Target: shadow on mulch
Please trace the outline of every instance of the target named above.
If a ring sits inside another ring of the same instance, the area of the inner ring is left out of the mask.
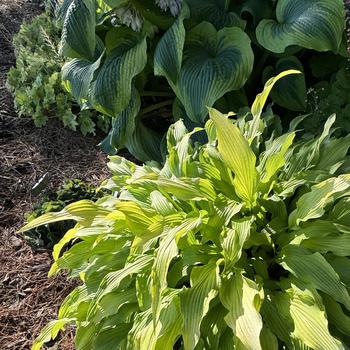
[[[44,128],[38,130],[30,119],[19,118],[14,111],[12,98],[7,91],[5,86],[7,70],[16,62],[11,43],[13,34],[17,32],[23,20],[28,20],[43,10],[38,2],[25,0],[0,0],[0,241],[0,350],[29,350],[33,340],[39,333],[44,324],[55,318],[59,305],[75,285],[75,281],[67,281],[63,274],[48,280],[47,273],[52,261],[50,251],[43,249],[34,251],[16,232],[24,222],[24,214],[30,211],[38,198],[33,197],[31,190],[36,183],[47,172],[51,181],[47,189],[57,188],[67,179],[78,178],[97,185],[108,176],[105,156],[97,146],[102,137],[85,137],[81,134],[63,129],[61,124],[53,120]],[[50,349],[73,350],[73,330],[69,330],[57,343],[51,345]]]

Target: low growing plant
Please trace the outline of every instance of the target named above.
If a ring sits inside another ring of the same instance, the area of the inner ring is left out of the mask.
[[[71,293],[62,304],[56,321],[49,323],[35,342],[32,350],[37,350],[68,324],[76,324],[75,349],[185,350],[246,349],[346,349],[350,339],[349,255],[350,211],[349,136],[339,139],[332,137],[333,114],[326,122],[323,133],[317,138],[296,140],[297,128],[302,118],[292,122],[288,133],[282,134],[277,131],[278,120],[269,112],[262,115],[262,109],[272,85],[285,73],[269,81],[264,92],[259,94],[252,107],[252,113],[240,118],[229,119],[213,108],[209,110],[211,119],[206,123],[205,130],[209,141],[206,145],[193,144],[191,138],[199,129],[189,133],[181,120],[171,127],[167,136],[168,158],[163,168],[153,161],[141,167],[117,156],[112,157],[109,166],[114,176],[103,185],[116,193],[96,201],[79,201],[68,206],[59,213],[47,214],[28,224],[24,230],[59,220],[74,219],[77,223],[54,248],[55,261],[49,275],[68,268],[72,277],[81,279],[82,284]],[[61,249],[70,242],[77,242],[62,255]]]
[[[208,116],[207,106],[214,106],[223,113],[247,105],[250,96],[255,96],[263,81],[288,69],[297,69],[303,71],[304,75],[292,76],[277,84],[271,97],[276,104],[289,112],[291,118],[301,111],[306,112],[307,89],[320,81],[313,75],[310,66],[310,59],[316,55],[325,66],[346,56],[345,12],[343,0],[122,0],[64,0],[60,13],[63,20],[62,53],[70,60],[63,68],[63,78],[67,89],[82,104],[88,104],[99,111],[113,118],[112,131],[102,144],[108,153],[125,147],[137,158],[142,161],[153,160],[163,161],[160,150],[165,129],[173,121],[182,118],[189,129],[198,126],[203,126]],[[173,105],[173,120],[168,115]],[[319,120],[317,127],[323,124]]]
[[[13,42],[16,56],[16,66],[11,68],[8,74],[7,86],[13,95],[16,109],[20,116],[32,117],[36,126],[41,127],[47,123],[50,118],[58,118],[65,127],[74,130],[78,127],[84,135],[90,133],[94,134],[96,129],[96,123],[99,128],[105,131],[109,130],[109,118],[87,109],[82,110],[69,93],[63,89],[61,77],[61,69],[65,62],[65,58],[59,53],[59,47],[61,32],[61,28],[46,12],[21,25],[19,33],[15,35]]]

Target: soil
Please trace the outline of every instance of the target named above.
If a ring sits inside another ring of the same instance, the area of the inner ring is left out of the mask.
[[[96,185],[108,176],[105,157],[97,146],[101,138],[96,137],[85,137],[78,133],[63,129],[60,124],[53,121],[43,128],[36,128],[30,118],[19,118],[14,110],[13,101],[5,86],[7,70],[16,63],[12,45],[12,37],[19,30],[20,24],[43,11],[43,7],[40,2],[24,0],[0,0],[0,242],[0,350],[29,350],[33,341],[45,323],[55,318],[59,305],[77,282],[67,280],[63,274],[51,279],[46,277],[51,263],[51,251],[43,249],[34,251],[16,230],[24,224],[24,215],[31,210],[38,198],[33,195],[32,188],[44,174],[50,179],[47,189],[57,188],[68,178],[78,178]],[[65,350],[74,349],[72,338],[73,330],[68,331],[47,348]]]

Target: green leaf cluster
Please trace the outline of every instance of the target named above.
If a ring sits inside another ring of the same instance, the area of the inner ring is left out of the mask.
[[[330,113],[335,113],[337,116],[337,125],[343,133],[350,133],[350,127],[350,67],[349,63],[341,65],[338,71],[334,72],[328,81],[324,80],[316,84],[310,90],[308,96],[308,108],[313,117],[304,125],[308,131],[314,132],[319,132],[319,121],[325,121]]]
[[[62,302],[57,321],[49,322],[35,342],[32,350],[37,350],[70,322],[76,325],[75,349],[189,350],[242,349],[266,350],[281,349],[348,349],[350,329],[350,206],[350,176],[348,169],[350,137],[334,138],[333,134],[334,114],[326,121],[323,132],[316,138],[295,138],[301,118],[293,121],[287,134],[279,132],[271,115],[262,111],[269,92],[283,74],[268,81],[263,93],[259,94],[252,107],[252,113],[242,117],[226,116],[214,109],[209,109],[210,119],[204,128],[209,142],[203,145],[192,142],[192,135],[203,130],[198,128],[188,132],[182,120],[177,122],[167,132],[168,155],[164,167],[152,161],[140,167],[118,156],[111,157],[109,166],[113,176],[102,185],[113,191],[114,195],[104,197],[95,202],[86,200],[72,203],[60,212],[46,214],[25,226],[24,230],[43,224],[70,219],[78,222],[54,248],[54,262],[50,275],[67,268],[72,277],[79,277],[82,283]],[[68,251],[61,250],[70,242],[74,244]]]
[[[42,127],[52,118],[58,118],[65,127],[74,130],[78,128],[85,135],[89,133],[95,134],[96,125],[103,130],[107,131],[109,127],[109,118],[102,116],[97,116],[96,112],[87,109],[83,110],[75,103],[71,95],[63,89],[61,77],[61,70],[65,60],[59,52],[59,46],[61,31],[60,27],[48,14],[44,13],[36,17],[30,22],[22,24],[19,33],[15,35],[13,42],[16,56],[16,66],[11,68],[8,73],[7,85],[14,97],[15,108],[20,116],[32,117],[36,127]]]
[[[97,110],[113,118],[112,128],[109,135],[102,143],[104,150],[111,154],[125,147],[140,161],[163,160],[160,155],[165,153],[165,131],[173,120],[168,106],[173,105],[174,119],[182,118],[190,129],[196,126],[203,126],[208,117],[207,107],[215,107],[225,113],[246,106],[250,96],[254,96],[263,82],[287,69],[298,69],[305,75],[291,76],[277,84],[270,98],[277,104],[293,114],[307,110],[307,87],[319,81],[310,74],[308,66],[310,52],[330,52],[332,61],[345,54],[345,8],[342,0],[182,0],[64,0],[59,15],[63,24],[62,43],[62,54],[71,59],[63,68],[63,78],[66,88],[80,104],[88,104]]]

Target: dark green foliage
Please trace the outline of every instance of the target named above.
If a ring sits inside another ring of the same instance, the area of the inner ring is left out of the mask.
[[[106,193],[106,190],[100,190],[93,186],[78,179],[67,180],[57,191],[48,192],[35,206],[33,212],[26,216],[26,220],[29,222],[44,214],[52,212],[57,212],[63,209],[65,206],[78,200],[86,199],[95,201],[96,200]],[[49,224],[29,231],[25,233],[25,238],[34,246],[38,247],[40,246],[51,247],[55,244],[62,238],[66,231],[74,226],[74,221],[70,220]]]
[[[314,55],[321,56],[329,52],[329,61],[335,61],[346,55],[345,12],[343,0],[142,0],[64,0],[59,15],[63,22],[62,53],[69,61],[63,68],[63,78],[67,88],[80,103],[88,102],[93,108],[113,118],[112,130],[102,144],[105,152],[112,153],[125,147],[139,160],[161,160],[158,156],[164,152],[164,137],[167,127],[178,118],[185,120],[185,125],[202,126],[208,116],[206,108],[214,106],[223,112],[236,111],[254,96],[268,78],[284,70],[295,69],[302,71],[304,75],[291,77],[277,84],[271,98],[288,116],[286,122],[301,113],[307,113],[307,89],[325,79],[311,75],[309,60]],[[171,104],[182,113],[171,119]],[[316,112],[315,117],[318,126],[322,123]]]
[[[320,122],[324,122],[332,113],[335,113],[337,117],[336,125],[340,128],[340,132],[346,134],[350,132],[350,64],[346,63],[336,72],[332,74],[329,81],[324,80],[315,85],[309,92],[309,109],[311,116],[304,124],[306,130],[316,133],[320,131],[321,126]]]
[[[12,67],[9,71],[7,85],[14,97],[15,106],[20,116],[25,116],[32,117],[36,126],[40,127],[46,124],[50,118],[57,118],[61,120],[65,127],[76,130],[77,126],[83,134],[95,133],[96,125],[103,130],[108,130],[109,118],[102,116],[97,117],[96,111],[83,110],[74,102],[70,94],[65,91],[62,86],[61,75],[61,69],[65,61],[59,52],[59,46],[61,31],[59,27],[55,22],[48,14],[44,13],[35,18],[30,22],[23,24],[18,34],[14,37],[13,44],[15,49],[16,59],[16,67]]]

